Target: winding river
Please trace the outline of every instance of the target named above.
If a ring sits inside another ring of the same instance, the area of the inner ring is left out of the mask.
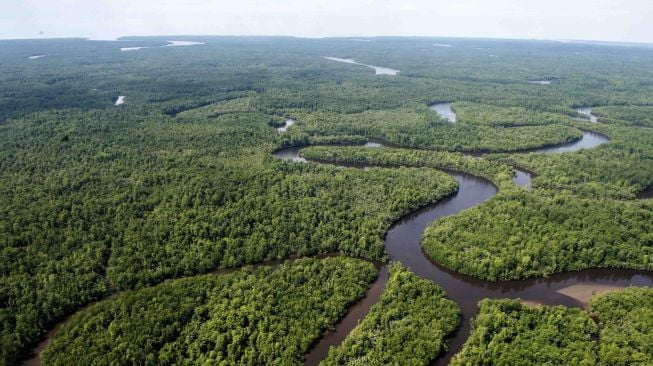
[[[463,314],[461,325],[449,342],[449,350],[434,361],[434,365],[445,365],[461,348],[470,333],[470,319],[476,314],[478,302],[485,298],[518,298],[528,304],[561,305],[572,307],[584,307],[592,293],[631,285],[644,286],[653,286],[653,272],[617,269],[596,269],[556,274],[548,277],[514,281],[491,282],[460,274],[446,269],[431,260],[422,252],[421,239],[425,228],[439,218],[456,214],[465,209],[474,207],[493,197],[499,191],[489,180],[466,173],[447,171],[460,185],[456,193],[436,203],[424,207],[407,215],[393,224],[385,236],[385,246],[391,261],[399,261],[420,277],[431,280],[444,289],[448,297],[457,303]],[[316,365],[325,358],[330,347],[339,345],[365,316],[379,299],[388,280],[388,267],[382,264],[376,280],[370,287],[364,298],[348,310],[346,316],[337,323],[334,330],[326,332],[306,356],[306,365]],[[535,150],[543,153],[568,152],[596,146],[607,141],[606,136],[584,131],[582,139],[568,144]],[[306,164],[306,159],[300,156],[301,147],[292,147],[273,153],[277,159]],[[47,346],[64,320],[57,325],[33,351],[34,357],[26,361],[26,365],[40,365],[39,352]],[[530,187],[531,173],[517,169],[513,182],[523,187]],[[372,140],[364,145],[371,148],[394,145]]]
[[[445,366],[460,349],[470,334],[470,319],[476,314],[478,302],[485,298],[517,298],[530,305],[540,304],[549,306],[558,305],[584,308],[592,294],[631,285],[642,286],[653,286],[653,272],[619,269],[595,269],[555,274],[545,278],[491,282],[453,272],[430,260],[422,251],[421,238],[427,226],[442,217],[456,214],[467,208],[474,207],[493,197],[499,191],[489,180],[466,173],[447,171],[460,184],[457,193],[436,203],[424,207],[395,222],[385,236],[385,246],[391,261],[399,261],[417,275],[432,281],[444,289],[448,297],[457,303],[463,314],[462,323],[449,342],[449,349],[432,364]],[[372,285],[365,298],[355,305],[333,330],[326,332],[306,357],[306,365],[316,365],[325,358],[330,347],[339,345],[379,299],[388,279],[388,268],[383,266],[377,279]],[[571,143],[534,150],[531,152],[548,153],[570,152],[593,147],[608,141],[608,137],[585,130],[582,139]],[[298,154],[301,148],[295,147],[282,150],[273,155],[279,159],[296,162],[308,162]],[[530,187],[531,173],[518,169],[513,182],[524,187]],[[379,141],[365,145],[372,148],[383,146]]]
[[[540,148],[523,150],[523,152],[546,153],[563,153],[576,151],[584,149],[588,149],[596,147],[610,140],[604,135],[590,131],[584,131],[581,139],[570,142],[552,146]]]
[[[370,65],[365,64],[357,62],[352,59],[348,59],[333,57],[324,56],[324,58],[329,60],[346,63],[364,66],[374,69],[376,75],[391,75],[393,76],[399,74],[400,70],[393,69],[385,67]]]

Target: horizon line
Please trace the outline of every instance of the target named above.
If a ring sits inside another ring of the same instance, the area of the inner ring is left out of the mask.
[[[0,41],[41,40],[73,39],[114,42],[126,41],[126,38],[150,38],[173,37],[236,37],[283,38],[310,39],[352,39],[375,38],[396,38],[449,39],[472,40],[503,40],[526,41],[554,42],[561,43],[587,43],[619,45],[644,45],[653,46],[653,41],[648,42],[640,41],[609,40],[564,38],[531,38],[509,37],[456,36],[414,35],[376,35],[320,36],[269,34],[166,34],[159,34],[155,35],[127,35],[117,36],[113,38],[107,37],[79,36],[63,36],[24,38],[22,37],[14,38],[12,37],[8,38],[0,37]]]

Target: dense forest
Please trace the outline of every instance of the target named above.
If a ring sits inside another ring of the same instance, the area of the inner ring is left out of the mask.
[[[543,189],[528,191],[516,188],[511,181],[513,171],[509,166],[496,160],[468,157],[454,153],[404,149],[348,147],[313,147],[301,150],[304,157],[321,161],[375,165],[383,164],[433,167],[470,172],[491,179],[502,191],[492,200],[478,207],[434,223],[425,234],[423,245],[426,253],[438,262],[454,270],[486,279],[497,280],[531,277],[564,271],[600,267],[615,267],[653,270],[651,246],[653,242],[653,219],[650,201],[620,201],[612,199],[594,199],[578,197],[565,190]],[[547,173],[562,178],[561,168],[578,157],[590,155],[589,150],[568,154],[529,154],[521,160],[529,161],[529,169],[536,158],[549,163],[534,171]],[[624,168],[619,171],[597,169],[596,173],[612,171],[616,174],[628,174]],[[608,159],[594,159],[601,164],[608,164]],[[599,152],[611,149],[600,147]]]
[[[219,124],[200,122],[173,123],[145,113],[137,118],[130,118],[115,110],[89,112],[69,111],[54,114],[38,113],[19,122],[10,121],[1,127],[13,143],[3,146],[2,165],[4,179],[1,214],[3,218],[2,286],[7,299],[3,310],[6,351],[34,340],[48,324],[86,302],[100,297],[111,288],[125,289],[152,285],[164,279],[292,256],[340,251],[353,255],[376,259],[384,259],[383,234],[391,222],[426,202],[432,202],[456,190],[455,181],[445,174],[431,169],[373,169],[368,171],[313,165],[297,165],[268,160],[273,145],[261,151],[260,147],[273,132],[263,115],[235,114],[224,116]]]
[[[497,160],[482,159],[478,157],[467,156],[460,153],[425,150],[403,149],[379,147],[373,149],[355,146],[316,146],[302,149],[300,153],[305,158],[322,162],[380,166],[432,167],[432,168],[466,172],[487,178],[503,190],[515,189],[512,179],[515,173],[514,169],[507,164]]]
[[[390,277],[380,300],[360,324],[352,331],[341,345],[330,350],[328,356],[320,365],[428,365],[443,350],[447,348],[446,339],[457,327],[460,315],[456,304],[446,298],[441,288],[429,281],[419,278],[399,264],[392,264],[390,268]]]
[[[500,193],[488,202],[458,215],[440,220],[427,229],[423,243],[425,252],[432,258],[450,269],[493,281],[546,275],[558,272],[600,267],[628,268],[653,270],[653,204],[650,200],[643,202],[624,202],[607,199],[597,200],[579,198],[564,192],[537,194],[521,191]]]
[[[190,363],[234,356],[254,363],[299,362],[309,346],[362,292],[374,272],[369,263],[344,259],[304,263],[306,284],[325,283],[330,277],[319,268],[350,272],[352,264],[360,273],[342,274],[338,288],[349,297],[336,299],[327,316],[317,307],[302,311],[267,306],[250,309],[260,319],[275,319],[279,310],[293,311],[305,334],[274,334],[275,339],[293,354],[282,354],[270,339],[243,340],[222,354],[193,337],[201,333],[205,340],[229,332],[216,317],[203,328],[199,320],[234,313],[222,301],[228,281],[265,288],[273,305],[296,306],[328,297],[329,288],[276,291],[260,280],[289,270],[249,269],[238,275],[192,277],[221,269],[330,252],[376,260],[387,260],[382,240],[391,223],[415,209],[455,193],[456,182],[440,169],[462,170],[489,178],[501,191],[487,203],[432,224],[424,239],[425,252],[448,268],[487,279],[521,278],[596,266],[652,269],[652,201],[636,199],[653,186],[653,136],[649,111],[653,102],[652,48],[534,41],[378,37],[363,43],[344,38],[304,39],[288,37],[174,37],[204,44],[186,47],[160,47],[170,39],[159,37],[127,37],[113,42],[70,39],[0,41],[0,268],[0,365],[17,365],[53,325],[91,302],[121,293],[78,313],[46,352],[46,363],[68,363],[71,357],[127,363]],[[376,306],[373,317],[361,323],[370,331],[391,334],[381,322],[405,307],[406,320],[440,323],[442,314],[405,305],[401,289],[388,287],[387,306]],[[378,138],[403,149],[323,146],[302,149],[304,156],[319,160],[387,166],[362,170],[319,164],[297,164],[276,160],[271,153],[288,146],[359,144]],[[564,154],[528,154],[521,150],[579,140],[584,129],[607,135],[611,141],[594,149]],[[371,69],[330,61],[322,56],[340,57],[401,70],[398,76],[375,75]],[[395,268],[403,287],[420,289],[415,299],[445,296]],[[511,182],[515,165],[535,172],[532,191],[518,188]],[[450,101],[459,118],[455,125],[443,120],[428,105]],[[443,339],[424,346],[422,334],[407,333],[408,341],[423,345],[431,356],[443,347]],[[133,318],[124,317],[112,327],[103,321],[130,307]],[[591,106],[600,123],[589,123],[576,109]],[[251,352],[256,342],[270,351],[257,360]],[[297,123],[281,134],[275,129],[289,117]],[[132,344],[152,336],[145,355]],[[243,336],[253,329],[242,323],[232,329]],[[150,318],[150,333],[133,325]],[[125,331],[130,337],[119,340],[106,334]],[[484,152],[483,158],[466,157],[461,152]],[[151,46],[137,51],[120,51],[120,47]],[[382,358],[400,355],[368,350]],[[266,299],[254,297],[251,304],[265,304]],[[292,280],[277,278],[280,289]],[[443,41],[453,47],[433,47]],[[549,80],[546,86],[532,80]]]
[[[443,120],[425,105],[407,105],[402,108],[390,111],[384,110],[370,110],[353,114],[337,114],[320,111],[308,115],[299,113],[291,115],[300,121],[298,130],[309,134],[348,135],[359,135],[386,140],[392,143],[408,147],[443,150],[481,152],[498,151],[513,151],[558,144],[579,139],[582,135],[581,131],[570,126],[562,125],[527,126],[508,128],[464,124],[460,123],[452,124]]]
[[[590,303],[592,317],[596,319],[600,325],[599,360],[601,365],[615,365],[649,364],[653,363],[653,340],[651,336],[653,329],[653,288],[638,288],[632,287],[621,291],[609,292],[603,295],[594,297]]]
[[[451,365],[584,365],[588,366],[597,364],[596,344],[593,340],[598,334],[599,328],[588,314],[579,309],[573,309],[560,306],[548,308],[540,306],[533,308],[521,304],[519,300],[485,300],[480,303],[478,316],[472,321],[472,333],[459,353],[452,360]]]
[[[512,164],[525,167],[538,173],[533,182],[534,186],[548,190],[561,191],[569,191],[587,198],[596,198],[609,197],[619,199],[634,199],[639,192],[653,186],[653,129],[629,128],[599,124],[586,124],[582,127],[610,136],[611,140],[607,143],[597,147],[572,153],[560,154],[523,154],[501,155],[495,156]]]
[[[601,122],[631,126],[653,128],[653,105],[647,106],[601,106],[592,109],[593,113],[601,119]]]
[[[306,350],[325,329],[333,325],[351,303],[363,296],[367,287],[377,272],[371,263],[344,257],[320,259],[303,259],[274,268],[269,266],[243,269],[230,274],[212,274],[170,281],[138,291],[129,291],[94,305],[78,313],[60,330],[57,338],[44,354],[44,363],[52,365],[89,364],[99,365],[130,364],[152,365],[209,364],[255,365],[266,364],[301,364]]]
[[[646,365],[653,362],[653,349],[650,336],[653,331],[653,289],[635,287],[594,296],[591,301],[589,314],[579,309],[538,306],[531,308],[522,304],[517,300],[485,300],[481,302],[479,314],[473,321],[472,334],[465,344],[462,351],[452,360],[452,365],[603,365]]]

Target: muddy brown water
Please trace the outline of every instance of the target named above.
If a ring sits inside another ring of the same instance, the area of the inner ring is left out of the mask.
[[[460,349],[470,334],[472,317],[477,313],[479,301],[487,298],[494,299],[509,298],[522,300],[530,305],[539,304],[549,306],[559,305],[585,308],[588,292],[634,286],[653,286],[653,272],[622,269],[594,269],[554,274],[544,278],[492,282],[465,275],[446,269],[430,259],[422,250],[421,239],[425,229],[437,219],[455,214],[483,203],[494,196],[498,190],[491,182],[486,179],[465,173],[447,171],[459,183],[459,189],[454,195],[409,214],[393,224],[385,237],[385,246],[391,261],[399,261],[418,276],[432,281],[443,288],[449,298],[457,303],[463,315],[461,325],[449,341],[449,349],[434,361],[433,365],[446,365]],[[330,347],[339,345],[364,317],[378,300],[388,279],[387,268],[383,266],[381,274],[371,288],[369,294],[354,307],[336,326],[335,331],[326,332],[324,336],[306,356],[306,365],[316,365],[327,356]],[[597,146],[608,141],[608,137],[584,130],[582,139],[567,144],[528,151],[543,153],[558,153],[575,151]],[[308,162],[298,154],[301,148],[290,148],[275,153],[275,157],[287,161]],[[526,188],[530,187],[532,174],[527,171],[516,169],[515,183]],[[383,143],[376,143],[367,147],[381,147]]]
[[[385,246],[391,260],[400,262],[420,277],[431,280],[444,289],[448,297],[457,303],[463,315],[461,325],[449,341],[449,350],[434,361],[433,365],[445,365],[461,348],[470,333],[470,319],[476,314],[478,301],[487,298],[520,298],[529,304],[560,305],[571,307],[584,307],[588,291],[621,288],[631,285],[642,286],[653,286],[653,272],[618,269],[596,269],[555,274],[548,277],[514,281],[491,282],[453,272],[432,261],[423,253],[420,242],[425,228],[439,218],[455,214],[483,203],[495,195],[498,190],[489,180],[466,173],[447,171],[460,185],[456,193],[434,204],[429,205],[407,215],[393,224],[385,237]],[[306,356],[306,365],[316,365],[325,358],[330,347],[339,345],[378,301],[388,280],[388,270],[386,265],[381,265],[378,278],[369,288],[364,298],[349,309],[346,315],[338,322],[333,330],[327,331]],[[593,147],[608,140],[605,136],[585,131],[582,139],[557,148],[544,148],[533,152],[567,152]],[[55,326],[38,346],[33,349],[32,356],[23,365],[35,366],[41,364],[39,354],[51,341],[65,320]],[[274,153],[275,158],[287,161],[303,163],[309,162],[299,155],[300,147],[292,147]],[[531,173],[516,168],[515,184],[529,188],[531,183]],[[371,148],[386,146],[391,147],[397,146],[379,140],[364,145]],[[276,265],[283,261],[273,261],[261,265]],[[237,269],[226,269],[215,273],[227,273]],[[590,141],[583,141],[587,135]]]

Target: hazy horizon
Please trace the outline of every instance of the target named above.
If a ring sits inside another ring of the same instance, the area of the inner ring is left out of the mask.
[[[653,43],[653,27],[650,22],[653,17],[653,5],[648,1],[582,0],[573,2],[558,0],[537,3],[517,0],[465,0],[454,3],[420,0],[405,1],[395,0],[339,0],[328,3],[312,0],[287,0],[271,4],[261,0],[243,0],[238,2],[187,0],[177,1],[169,0],[132,2],[123,0],[85,2],[77,0],[61,0],[55,4],[45,0],[24,0],[19,2],[0,5],[0,39],[74,38],[113,39],[126,36],[197,35],[250,36],[343,37],[402,36],[457,38],[498,38],[503,39],[574,40],[620,42]]]

